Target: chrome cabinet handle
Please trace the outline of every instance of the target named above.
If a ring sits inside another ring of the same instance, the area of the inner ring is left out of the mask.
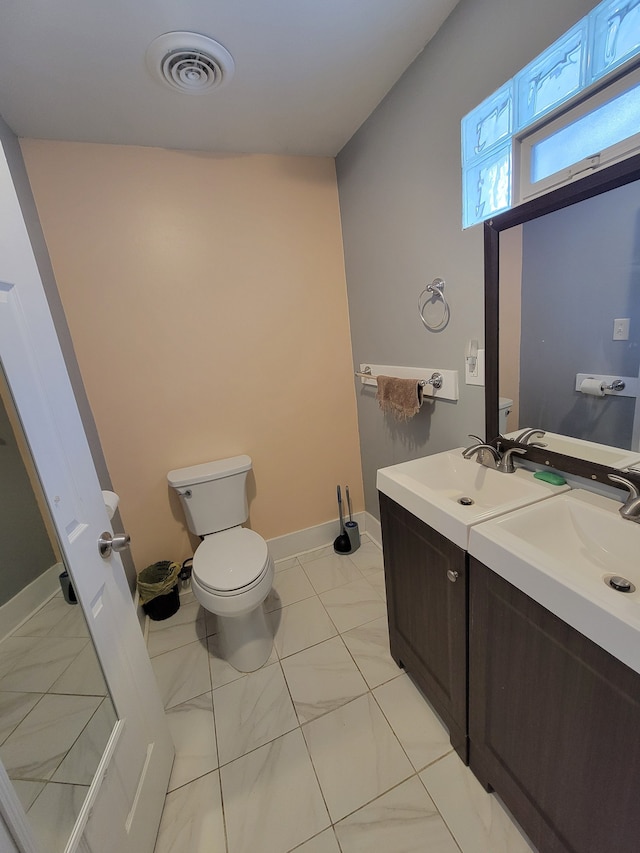
[[[114,537],[110,532],[106,531],[101,534],[98,540],[98,548],[100,556],[105,560],[111,555],[112,551],[119,552],[129,548],[130,544],[130,538],[129,534],[116,534]]]
[[[459,573],[456,571],[450,569],[448,570],[447,571],[447,577],[450,582],[455,583],[459,576]]]

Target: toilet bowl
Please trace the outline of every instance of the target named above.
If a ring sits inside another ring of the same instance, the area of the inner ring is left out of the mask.
[[[195,597],[204,608],[217,616],[221,656],[239,671],[250,672],[260,668],[271,655],[273,638],[266,614],[262,605],[273,585],[274,565],[264,540],[255,532],[243,527],[237,527],[206,536],[194,555],[192,577],[192,589]]]
[[[254,531],[241,526],[248,516],[245,482],[252,460],[247,456],[239,456],[171,471],[167,476],[170,485],[178,492],[190,530],[203,538],[193,556],[192,589],[195,597],[202,606],[217,617],[220,655],[238,671],[250,672],[260,668],[268,659],[272,651],[273,637],[263,604],[272,587],[274,572],[274,564],[264,539]]]

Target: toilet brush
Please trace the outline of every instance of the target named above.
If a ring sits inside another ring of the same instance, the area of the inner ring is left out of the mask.
[[[340,521],[340,533],[334,541],[333,545],[335,553],[349,553],[351,550],[351,544],[349,536],[346,531],[343,516],[341,490],[340,484],[337,487],[337,497]]]
[[[346,497],[349,516],[349,521],[347,521],[345,525],[346,531],[350,541],[350,548],[351,552],[356,550],[361,546],[358,522],[353,521],[352,514],[352,509],[348,484],[346,487]]]

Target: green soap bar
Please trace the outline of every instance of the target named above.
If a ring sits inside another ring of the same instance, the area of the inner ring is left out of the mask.
[[[549,483],[553,485],[561,486],[566,484],[566,479],[560,475],[549,471],[539,471],[534,474],[534,477],[538,479]]]

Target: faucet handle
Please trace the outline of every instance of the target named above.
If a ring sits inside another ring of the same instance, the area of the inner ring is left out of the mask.
[[[619,483],[625,487],[630,492],[629,499],[634,501],[640,497],[640,493],[637,486],[634,483],[619,475],[611,473],[607,475],[611,481]]]
[[[522,455],[527,452],[523,448],[511,447],[505,451],[502,455],[497,469],[503,473],[514,473],[516,469],[513,462],[513,454]]]
[[[474,434],[468,434],[468,437],[474,439],[479,443],[481,444],[484,443],[484,439],[480,438],[480,437]]]

